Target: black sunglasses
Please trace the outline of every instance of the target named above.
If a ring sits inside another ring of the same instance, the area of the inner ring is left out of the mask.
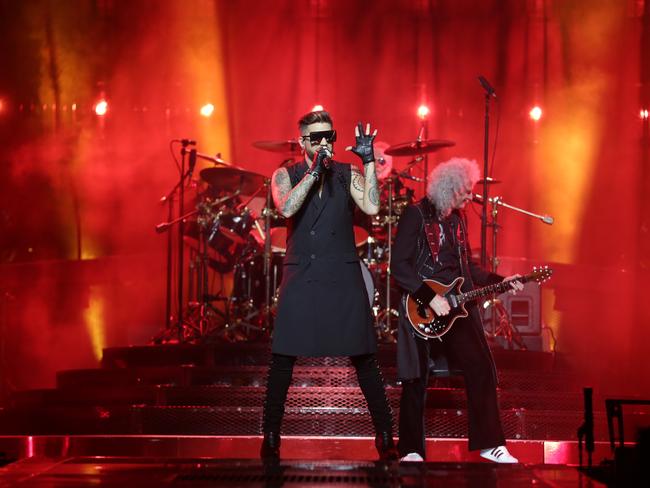
[[[320,143],[324,137],[327,143],[332,143],[336,141],[337,137],[336,130],[327,130],[325,131],[318,131],[309,133],[309,134],[301,137],[304,139],[309,138],[311,144],[316,145],[320,144]]]

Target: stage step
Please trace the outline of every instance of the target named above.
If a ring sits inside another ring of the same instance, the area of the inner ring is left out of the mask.
[[[220,435],[239,436],[260,434],[262,407],[166,406],[133,405],[126,406],[56,406],[31,409],[11,410],[0,412],[0,435],[97,435],[101,434],[124,435],[130,434],[171,435]],[[308,436],[312,435],[349,437],[372,436],[374,431],[367,408],[336,407],[288,406],[283,423],[283,433],[287,435]],[[576,438],[576,430],[583,420],[583,413],[572,411],[564,412],[540,410],[534,411],[523,409],[502,409],[501,414],[505,436],[510,439],[571,440]],[[426,437],[453,438],[464,438],[467,434],[467,411],[462,409],[428,409],[426,413]],[[605,414],[601,412],[594,412],[595,438],[603,441],[608,439]],[[648,418],[639,419],[638,423],[648,422]],[[395,420],[400,411],[394,409]]]
[[[102,368],[129,368],[145,366],[157,366],[190,365],[207,367],[222,366],[268,366],[270,358],[270,345],[266,342],[239,342],[235,343],[154,345],[106,348],[103,352]],[[502,370],[537,371],[549,372],[560,368],[565,369],[563,356],[551,353],[536,351],[517,351],[502,349],[494,349],[492,353],[498,368]],[[340,366],[350,366],[348,357],[324,357],[322,358],[299,358],[296,365],[333,367]],[[395,367],[397,354],[395,344],[379,344],[377,354],[378,361],[382,367]]]
[[[101,368],[57,372],[57,388],[18,392],[13,395],[8,408],[0,411],[0,435],[78,435],[118,434],[251,436],[259,434],[269,357],[268,343],[235,343],[207,345],[171,345],[112,348],[105,350]],[[499,400],[505,434],[512,439],[572,440],[583,421],[582,386],[556,356],[547,353],[494,350],[499,372]],[[356,375],[347,357],[331,358],[299,358],[295,366],[283,427],[285,435],[351,437],[372,436],[374,431]],[[465,438],[467,434],[466,399],[462,375],[440,367],[431,377],[427,400],[426,431],[429,438]],[[381,345],[378,355],[396,422],[399,414],[400,385],[397,378],[395,345]],[[607,439],[603,399],[594,396],[594,404],[597,439]]]
[[[138,366],[140,367],[100,369],[82,369],[61,371],[56,374],[57,387],[62,389],[100,386],[111,388],[146,385],[175,386],[200,386],[217,385],[240,386],[263,386],[266,382],[268,366],[226,366],[212,367],[190,366],[158,366],[152,367]],[[580,391],[582,387],[577,378],[565,372],[552,372],[501,370],[499,374],[499,389],[508,390],[558,392],[571,392]],[[350,366],[295,366],[292,384],[303,386],[331,386],[350,387],[358,385],[355,370]],[[433,375],[429,385],[440,388],[461,388],[465,385],[462,376],[456,375],[449,376]],[[397,372],[395,367],[381,367],[387,385],[398,386]]]
[[[103,386],[87,386],[58,389],[32,390],[13,394],[11,408],[20,409],[47,406],[112,406],[142,404],[157,406],[185,406],[190,405],[262,407],[266,388],[262,386],[165,386],[135,385],[116,388],[107,388]],[[580,392],[534,392],[515,390],[498,390],[499,404],[502,409],[512,409],[574,411],[581,412],[583,399]],[[352,408],[363,408],[367,405],[359,387],[336,387],[296,386],[290,388],[287,405],[325,408],[339,405]],[[429,387],[427,395],[427,407],[432,408],[466,409],[466,397],[465,390],[461,388],[439,388]],[[395,409],[399,403],[400,387],[387,386],[386,390],[389,400]],[[604,411],[604,400],[594,396],[594,409]]]

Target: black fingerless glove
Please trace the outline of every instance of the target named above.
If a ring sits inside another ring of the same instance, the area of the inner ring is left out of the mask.
[[[328,150],[321,149],[314,154],[314,158],[311,166],[307,173],[311,174],[317,181],[327,170],[326,161],[330,156]]]
[[[358,124],[358,130],[359,134],[356,138],[356,145],[350,150],[360,157],[364,166],[375,160],[373,145],[375,135],[366,135],[363,129],[361,121]]]

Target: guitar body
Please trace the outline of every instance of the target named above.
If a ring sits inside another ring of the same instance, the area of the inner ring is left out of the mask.
[[[468,313],[463,303],[457,303],[453,297],[457,295],[461,294],[461,287],[464,281],[464,277],[458,277],[451,284],[447,285],[434,280],[424,280],[424,283],[432,289],[435,293],[448,299],[450,306],[450,311],[448,315],[444,316],[437,316],[434,312],[432,308],[427,305],[421,305],[409,295],[407,297],[406,307],[407,317],[416,334],[425,339],[439,339],[450,330],[456,320],[459,318],[467,317]]]
[[[456,278],[449,286],[434,280],[424,280],[425,284],[431,288],[436,294],[446,298],[450,306],[450,313],[446,316],[436,316],[433,310],[426,304],[421,305],[409,295],[407,295],[406,304],[407,317],[416,334],[425,339],[439,339],[450,330],[457,318],[467,317],[468,313],[464,304],[484,297],[505,292],[511,288],[511,282],[518,281],[523,284],[529,281],[534,281],[541,284],[550,278],[553,271],[547,265],[539,268],[535,267],[532,272],[524,276],[519,276],[491,285],[473,290],[466,293],[461,292],[461,287],[464,281],[462,277]]]

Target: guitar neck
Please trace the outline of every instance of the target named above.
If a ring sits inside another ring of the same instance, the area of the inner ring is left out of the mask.
[[[500,282],[495,284],[472,290],[466,293],[462,293],[456,296],[457,300],[461,303],[463,303],[479,299],[494,294],[500,294],[511,289],[510,283],[517,281],[521,282],[522,284],[531,280],[532,275],[526,275],[518,278]]]

